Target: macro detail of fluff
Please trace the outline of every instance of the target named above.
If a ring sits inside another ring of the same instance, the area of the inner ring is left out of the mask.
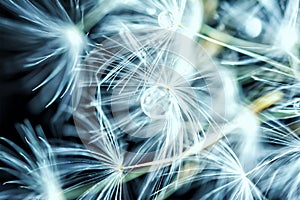
[[[151,199],[159,200],[174,199],[287,200],[300,199],[300,134],[299,111],[300,33],[299,0],[251,0],[247,1],[229,0],[30,0],[2,0],[0,4],[0,56],[1,62],[0,87],[4,94],[0,96],[0,123],[0,170],[4,175],[0,179],[0,199],[72,200]],[[25,108],[20,109],[14,102],[22,102]]]

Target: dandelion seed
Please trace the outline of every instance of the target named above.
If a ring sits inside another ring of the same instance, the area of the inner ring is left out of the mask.
[[[126,147],[124,143],[120,138],[120,134],[115,130],[113,125],[101,109],[92,104],[87,104],[90,100],[95,98],[95,94],[88,91],[91,87],[89,80],[88,82],[80,82],[80,86],[76,92],[79,92],[80,98],[76,100],[77,105],[74,110],[74,119],[77,131],[84,145],[79,145],[65,144],[55,150],[61,159],[62,157],[62,162],[67,157],[70,162],[68,169],[64,173],[69,175],[70,179],[66,179],[66,181],[70,187],[66,188],[66,193],[69,198],[90,199],[130,199],[124,182],[126,176],[125,167],[126,162],[124,148]],[[89,176],[91,172],[94,176]],[[82,191],[78,196],[78,191]],[[100,100],[101,96],[98,97]]]
[[[224,108],[218,101],[222,101],[223,88],[222,81],[219,77],[218,71],[214,71],[214,66],[200,48],[193,54],[187,54],[187,51],[183,52],[179,45],[184,41],[187,50],[189,46],[197,48],[198,45],[185,36],[177,35],[178,40],[170,41],[168,48],[159,49],[151,43],[144,45],[134,33],[129,32],[124,39],[122,36],[109,38],[107,42],[103,42],[99,49],[93,52],[82,67],[83,77],[78,81],[83,83],[86,90],[96,92],[89,94],[79,94],[78,99],[89,96],[86,105],[92,105],[103,114],[112,126],[112,134],[123,133],[120,137],[125,137],[140,144],[135,147],[131,147],[136,154],[153,154],[149,157],[157,159],[169,158],[178,155],[195,143],[202,143],[208,127],[213,128],[216,124],[215,119],[223,120]],[[141,48],[147,57],[141,57],[138,53]],[[87,115],[93,115],[93,107]],[[127,37],[133,40],[128,45]],[[203,58],[198,61],[197,56]],[[131,44],[136,44],[133,48]],[[213,95],[217,99],[212,99]],[[97,118],[102,121],[101,117]]]
[[[64,180],[66,185],[68,186],[65,190],[66,197],[69,199],[77,198],[78,199],[123,199],[130,199],[127,197],[128,193],[124,181],[126,174],[123,167],[124,161],[124,156],[121,151],[121,145],[108,133],[103,131],[99,131],[96,136],[95,139],[88,144],[90,150],[86,149],[86,147],[81,144],[65,143],[55,148],[55,152],[60,160],[58,167],[59,166],[66,177]],[[85,120],[80,122],[84,125],[88,124],[83,124]],[[68,165],[67,169],[65,169],[65,165]],[[77,124],[79,121],[77,117]],[[84,131],[82,128],[81,132]]]
[[[275,57],[282,60],[287,58],[293,60],[290,64],[292,68],[298,71],[295,62],[299,64],[299,57],[296,50],[299,43],[298,34],[299,36],[299,1],[290,0],[282,2],[275,2],[267,0],[257,3],[256,1],[238,2],[230,4],[224,3],[222,7],[224,10],[224,17],[222,14],[221,23],[236,30],[240,37],[247,39],[248,38],[256,43],[248,43],[235,38],[230,39],[229,43],[238,45],[241,44],[246,48],[271,58]],[[261,44],[268,44],[269,48],[260,47]],[[242,29],[239,27],[245,27]],[[275,32],[274,30],[279,30]]]
[[[56,162],[52,148],[45,139],[45,137],[40,127],[35,133],[29,122],[26,120],[24,125],[19,125],[18,127],[20,134],[24,132],[26,144],[30,147],[31,153],[26,152],[18,146],[7,139],[0,138],[10,146],[13,151],[1,145],[0,160],[7,164],[8,167],[1,169],[16,177],[16,179],[6,183],[8,184],[15,184],[19,187],[0,192],[0,198],[17,199],[23,199],[27,200],[34,199],[59,200],[65,200],[64,193],[60,179],[60,174],[57,169]]]
[[[263,129],[266,142],[276,145],[279,145],[279,148],[273,149],[269,156],[268,155],[269,161],[266,161],[268,164],[261,173],[263,174],[262,179],[260,184],[262,189],[272,198],[278,197],[288,199],[288,200],[297,199],[300,197],[299,193],[300,181],[299,175],[300,153],[300,140],[298,136],[285,125],[277,121],[269,121]]]
[[[34,112],[40,112],[44,106],[48,106],[56,100],[59,96],[63,96],[67,91],[71,91],[73,87],[73,83],[76,73],[75,69],[80,61],[84,48],[88,45],[83,32],[76,27],[75,22],[70,18],[74,17],[84,9],[80,6],[72,7],[75,11],[75,16],[69,16],[60,2],[56,1],[52,3],[44,2],[44,4],[36,3],[27,0],[23,1],[12,1],[3,1],[0,3],[7,11],[16,15],[15,19],[10,19],[2,17],[0,21],[1,35],[5,36],[4,43],[1,47],[2,50],[9,51],[14,51],[21,52],[17,58],[16,62],[21,64],[17,68],[9,69],[13,73],[17,73],[20,71],[35,70],[39,71],[39,76],[26,81],[26,87],[31,87],[34,91],[43,87],[46,89],[40,91],[39,96],[43,96],[43,98],[36,98],[32,103],[32,108]]]
[[[225,142],[220,142],[214,146],[210,152],[205,153],[206,157],[200,160],[207,164],[203,172],[195,177],[195,180],[203,180],[203,186],[206,181],[212,180],[216,181],[214,188],[206,194],[201,194],[195,195],[201,199],[224,199],[224,198],[233,200],[244,199],[250,200],[257,199],[266,199],[262,193],[255,183],[250,180],[257,175],[251,171],[249,172],[244,171],[243,166],[239,159],[233,151]]]
[[[116,160],[115,157],[110,158],[111,154],[102,147],[98,146],[99,149],[94,149],[95,151],[87,150],[83,145],[77,145],[67,144],[63,146],[56,148],[56,152],[60,159],[62,159],[61,166],[66,176],[71,178],[65,178],[65,183],[70,186],[65,189],[66,196],[70,199],[76,198],[81,199],[93,198],[94,199],[127,199],[128,191],[127,193],[126,185],[123,181],[125,177],[124,170],[120,164],[120,160]],[[68,169],[64,170],[64,165],[68,165]],[[68,160],[67,164],[65,160]]]

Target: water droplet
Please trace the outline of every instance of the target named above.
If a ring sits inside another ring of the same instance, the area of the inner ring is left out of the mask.
[[[262,31],[262,24],[261,20],[255,17],[252,18],[246,21],[245,26],[245,32],[250,36],[254,38],[260,35]]]
[[[176,21],[173,14],[171,12],[167,11],[165,11],[161,12],[158,16],[158,23],[160,27],[167,28],[172,28],[176,26]]]
[[[155,119],[164,118],[168,113],[170,107],[171,101],[171,97],[170,90],[169,88],[153,86],[149,88],[144,91],[141,97],[141,107],[144,113],[145,114],[149,117],[153,119]]]

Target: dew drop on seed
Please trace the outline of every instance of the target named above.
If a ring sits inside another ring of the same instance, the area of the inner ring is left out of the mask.
[[[170,107],[170,95],[169,88],[167,88],[154,86],[149,88],[144,91],[141,97],[141,107],[144,113],[145,114],[149,117],[153,119],[163,118],[163,117],[167,115]]]
[[[261,20],[255,17],[248,19],[245,23],[245,31],[249,36],[254,38],[260,35],[262,31],[262,24]]]
[[[175,25],[175,20],[174,16],[171,12],[167,11],[165,11],[161,12],[158,16],[158,23],[160,27],[167,28],[171,28],[175,26],[176,24]]]

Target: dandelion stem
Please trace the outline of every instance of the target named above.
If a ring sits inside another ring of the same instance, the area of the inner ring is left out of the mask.
[[[231,45],[238,46],[242,48],[249,48],[253,49],[253,51],[257,52],[257,53],[261,51],[255,50],[256,49],[258,49],[262,51],[266,51],[268,49],[273,48],[268,45],[252,42],[241,39],[234,37],[233,36],[226,33],[220,31],[206,24],[203,24],[201,28],[201,33],[205,34],[213,38],[217,38],[221,41],[230,43]]]
[[[107,13],[113,9],[118,5],[117,0],[107,0],[101,1],[99,0],[98,2],[91,11],[87,14],[85,16],[77,25],[77,27],[81,30],[85,32],[89,32],[91,28],[97,24]]]
[[[287,66],[283,64],[271,59],[267,57],[245,49],[229,44],[226,43],[228,39],[232,38],[234,37],[229,36],[224,33],[221,34],[223,35],[217,35],[219,36],[218,39],[215,39],[212,35],[216,36],[216,32],[212,32],[215,34],[213,34],[209,31],[208,30],[207,26],[203,26],[207,28],[202,28],[201,31],[203,33],[191,33],[200,38],[213,43],[230,49],[243,54],[264,62],[269,64],[287,73],[291,74],[295,74],[294,70]],[[190,32],[187,28],[181,26],[185,31]],[[226,41],[219,40],[222,39]],[[245,43],[244,40],[243,43]]]
[[[273,91],[269,93],[268,93],[262,97],[261,97],[257,99],[250,105],[250,109],[255,113],[258,113],[264,110],[278,102],[281,101],[284,95],[282,91]]]
[[[81,195],[86,191],[95,185],[93,184],[88,184],[90,185],[86,185],[79,188],[73,189],[75,190],[65,191],[64,195],[66,199],[75,199],[79,197]]]
[[[160,191],[160,193],[157,198],[159,200],[163,200],[169,197],[180,188],[186,184],[187,182],[186,180],[193,177],[195,175],[202,171],[203,167],[202,169],[200,168],[199,167],[198,163],[189,162],[185,164],[184,164],[182,168],[172,182],[172,183],[167,186]]]

